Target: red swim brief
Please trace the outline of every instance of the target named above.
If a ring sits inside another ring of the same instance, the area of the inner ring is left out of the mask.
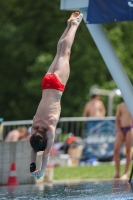
[[[42,84],[42,90],[47,89],[52,89],[64,91],[65,87],[58,79],[56,75],[54,74],[47,74],[43,77]]]

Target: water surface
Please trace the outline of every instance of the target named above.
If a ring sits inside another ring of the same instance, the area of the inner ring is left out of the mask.
[[[17,200],[23,199],[21,200],[49,200],[47,199],[54,200],[89,200],[133,200],[133,187],[128,182],[112,181],[101,181],[89,182],[85,181],[85,182],[76,183],[56,184],[47,185],[43,184],[33,185],[23,185],[15,187],[0,187],[0,200],[8,200],[12,199]]]

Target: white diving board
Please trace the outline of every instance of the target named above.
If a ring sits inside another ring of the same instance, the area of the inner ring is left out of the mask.
[[[132,116],[133,116],[133,88],[131,83],[126,73],[111,44],[101,24],[86,24],[87,27],[101,54],[101,55],[111,74],[117,86],[120,90],[123,98]],[[83,13],[84,17],[83,18],[85,23],[86,23],[87,13],[87,9],[89,4],[89,0],[61,0],[60,7],[61,10],[70,10],[74,11],[78,10]]]

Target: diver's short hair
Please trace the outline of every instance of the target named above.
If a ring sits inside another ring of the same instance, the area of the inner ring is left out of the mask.
[[[46,149],[47,143],[47,137],[46,132],[42,132],[38,131],[30,137],[30,142],[31,146],[35,152],[42,151],[44,151]]]

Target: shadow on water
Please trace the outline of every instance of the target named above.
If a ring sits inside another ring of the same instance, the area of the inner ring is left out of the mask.
[[[49,200],[47,199],[54,200],[70,200],[68,199],[74,200],[78,200],[76,199],[83,200],[133,200],[133,185],[128,183],[129,182],[116,180],[114,181],[102,181],[88,182],[74,183],[46,185],[42,184],[34,185],[23,185],[15,187],[0,187],[0,200],[8,200],[12,199],[17,200],[23,199],[21,200]]]

